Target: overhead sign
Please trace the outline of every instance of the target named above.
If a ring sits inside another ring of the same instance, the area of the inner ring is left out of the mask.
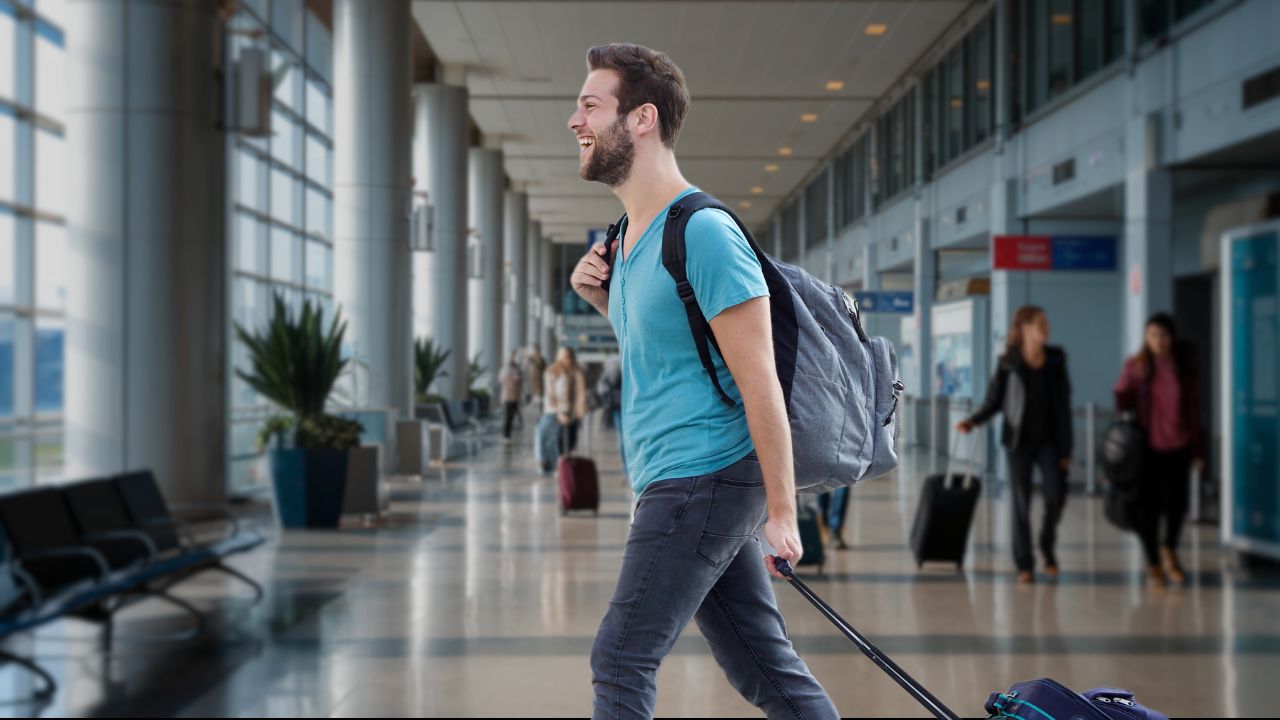
[[[854,293],[860,311],[870,313],[882,313],[911,314],[914,310],[913,291],[862,291]]]
[[[1111,271],[1117,268],[1117,238],[1113,236],[1061,235],[1002,235],[994,237],[993,260],[993,269],[1040,271]]]

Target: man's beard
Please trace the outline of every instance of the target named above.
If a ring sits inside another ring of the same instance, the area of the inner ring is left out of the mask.
[[[625,116],[617,121],[607,136],[597,135],[590,159],[579,173],[585,181],[600,182],[610,187],[616,187],[626,182],[632,169],[635,156],[634,143],[625,128]]]

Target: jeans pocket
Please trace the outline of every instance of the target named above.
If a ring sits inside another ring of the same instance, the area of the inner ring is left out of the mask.
[[[712,495],[695,553],[701,559],[714,567],[719,567],[733,559],[746,541],[753,536],[759,526],[764,511],[765,499],[762,482],[751,484],[750,478],[712,477]]]

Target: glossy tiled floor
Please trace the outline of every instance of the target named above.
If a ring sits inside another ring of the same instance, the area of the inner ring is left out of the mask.
[[[144,637],[182,628],[182,620],[162,605],[143,604],[125,614],[112,653],[102,651],[95,627],[69,620],[13,642],[13,649],[35,655],[59,677],[63,688],[48,707],[8,706],[15,715],[316,716],[581,716],[590,711],[588,649],[615,579],[628,524],[629,492],[621,482],[612,434],[595,431],[594,454],[601,463],[605,501],[599,516],[560,517],[553,480],[534,473],[527,440],[510,447],[491,442],[472,462],[449,467],[433,477],[396,482],[392,512],[379,528],[284,534],[235,565],[267,582],[268,600],[251,608],[247,592],[215,576],[190,583],[179,593],[212,612],[214,629],[204,640],[179,642]],[[987,694],[1019,680],[1048,675],[1080,689],[1107,683],[1134,688],[1147,703],[1179,716],[1275,715],[1272,687],[1280,676],[1280,579],[1242,571],[1218,549],[1212,529],[1191,529],[1184,555],[1192,574],[1189,587],[1155,595],[1142,588],[1136,544],[1104,523],[1097,501],[1072,495],[1061,530],[1061,580],[1018,588],[1009,570],[1005,502],[983,499],[963,575],[945,566],[916,571],[905,544],[923,460],[910,456],[899,477],[858,487],[851,501],[851,550],[830,553],[826,575],[810,583],[859,628],[959,713],[978,716]],[[846,715],[917,716],[922,710],[859,654],[788,586],[776,589],[795,644]],[[739,716],[756,714],[729,687],[695,630],[690,628],[660,672],[658,713],[673,716]],[[29,687],[26,676],[6,667],[0,671],[0,697],[16,697]]]

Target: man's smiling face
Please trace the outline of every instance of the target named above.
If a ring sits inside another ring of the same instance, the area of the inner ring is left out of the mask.
[[[580,93],[577,109],[569,119],[568,126],[575,135],[579,147],[580,175],[584,180],[603,183],[612,187],[620,186],[629,177],[635,156],[634,143],[626,128],[626,116],[617,115],[618,101],[615,93],[620,79],[615,71],[601,69],[589,73]]]

